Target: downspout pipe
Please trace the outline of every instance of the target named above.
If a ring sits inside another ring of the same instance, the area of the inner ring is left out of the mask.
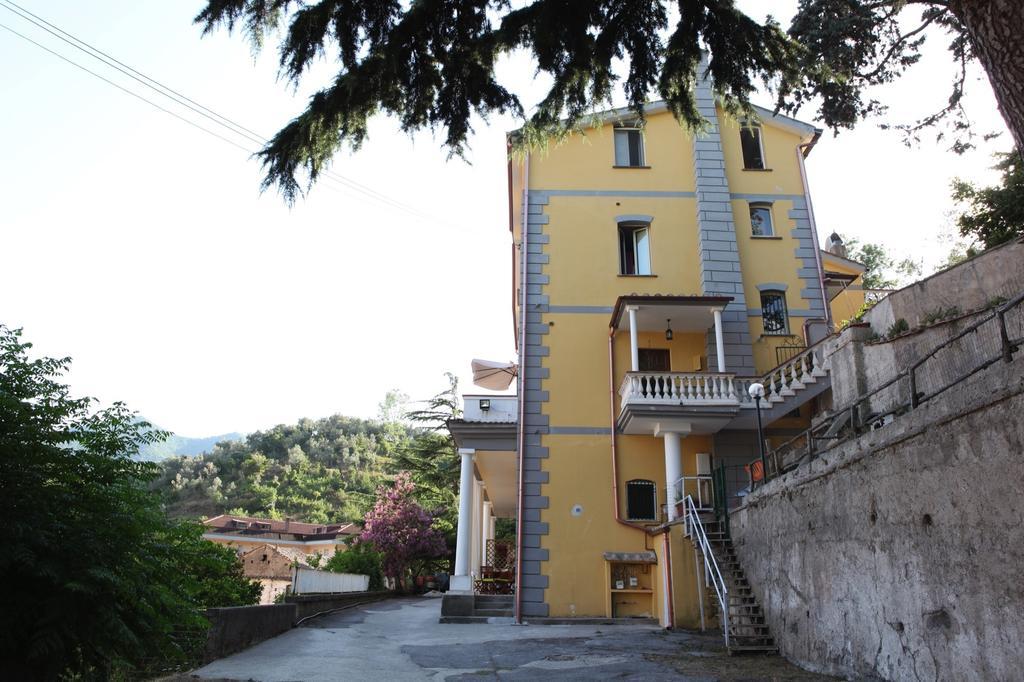
[[[798,162],[811,231],[814,254],[818,272],[817,276],[824,309],[826,322],[831,332],[833,322],[829,303],[824,282],[824,273],[818,238],[818,233],[804,160],[817,141],[821,134],[819,130],[810,142],[798,145],[797,150]]]
[[[523,624],[522,607],[522,566],[523,544],[525,425],[526,323],[527,286],[529,182],[529,169],[530,155],[528,149],[524,153],[521,216],[520,254],[520,291],[519,304],[518,355],[519,364],[517,393],[518,397],[518,425],[517,434],[518,466],[516,534],[516,576],[517,585],[514,606],[514,622],[519,625]]]
[[[615,410],[614,365],[614,338],[615,330],[613,326],[609,331],[608,343],[610,434],[612,474],[612,491],[615,522],[643,533],[645,537],[644,547],[647,547],[646,536],[654,535],[658,532],[663,533],[663,545],[664,567],[666,574],[668,617],[669,628],[674,628],[674,590],[672,581],[671,556],[669,532],[672,526],[666,526],[653,533],[646,527],[641,525],[632,523],[621,518],[618,482],[617,448]]]
[[[612,474],[612,486],[614,517],[619,524],[635,529],[648,535],[648,529],[644,526],[629,522],[621,518],[618,482],[617,450],[615,404],[614,371],[614,357],[613,346],[615,330],[613,326],[609,329],[608,346],[609,372],[610,435]]]

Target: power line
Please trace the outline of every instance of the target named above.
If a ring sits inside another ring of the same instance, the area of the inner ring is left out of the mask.
[[[185,106],[202,115],[207,116],[206,112],[224,121],[218,123],[245,137],[249,137],[253,141],[261,144],[267,142],[263,136],[238,124],[167,86],[162,84],[101,50],[67,32],[43,18],[8,0],[0,0],[0,6],[33,24],[75,48],[117,70],[149,88],[171,99],[176,99]]]
[[[140,95],[58,53],[0,22],[0,27],[85,72],[146,103],[163,112],[168,114],[201,131],[211,135],[247,153],[251,156],[256,154],[253,150],[202,126],[177,113],[159,105],[151,100]],[[338,182],[331,177],[327,177],[325,179],[334,182],[334,185],[328,184],[329,187],[339,187],[345,189],[353,189],[347,185]]]
[[[147,103],[204,132],[214,136],[252,155],[252,151],[234,141],[204,127],[174,112],[163,107],[140,95],[54,51],[0,22],[0,27],[74,66],[90,74],[128,94]]]
[[[269,142],[267,138],[150,77],[13,2],[9,0],[0,0],[0,6],[93,58],[133,79],[143,85],[240,136],[258,144],[265,145]],[[5,25],[0,24],[4,28],[65,61],[135,97],[195,127],[254,155],[253,151],[159,105],[52,50]],[[330,170],[324,170],[320,177],[331,179],[344,186],[386,205],[420,217],[439,222],[436,218],[359,182]]]

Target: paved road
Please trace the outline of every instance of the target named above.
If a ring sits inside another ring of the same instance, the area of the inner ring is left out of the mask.
[[[393,682],[401,680],[588,680],[614,678],[628,680],[830,680],[799,670],[778,657],[728,657],[719,636],[665,631],[650,625],[438,625],[440,600],[435,598],[406,598],[380,602],[319,618],[249,649],[201,668],[192,674],[205,679],[275,682],[358,680]]]

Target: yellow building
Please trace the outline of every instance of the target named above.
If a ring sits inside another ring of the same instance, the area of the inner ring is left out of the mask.
[[[832,316],[819,246],[803,162],[822,132],[805,123],[757,108],[758,120],[740,124],[715,105],[708,83],[698,87],[698,102],[710,128],[696,137],[680,127],[663,103],[649,104],[642,126],[628,110],[605,112],[597,125],[545,150],[513,155],[509,167],[510,229],[513,241],[518,360],[518,396],[465,396],[465,416],[448,424],[463,456],[456,572],[443,611],[445,618],[472,617],[472,593],[495,591],[488,564],[494,517],[517,517],[515,597],[507,600],[516,619],[648,617],[667,627],[695,628],[713,621],[713,607],[705,597],[705,557],[696,550],[687,510],[709,519],[740,502],[751,475],[745,467],[758,457],[758,415],[769,440],[787,437],[806,425],[811,400],[829,388],[827,361],[816,344],[832,332]],[[857,263],[841,259],[834,271],[856,270]]]

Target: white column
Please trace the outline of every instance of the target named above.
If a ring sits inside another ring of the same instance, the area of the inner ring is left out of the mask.
[[[665,470],[667,485],[667,508],[668,520],[671,521],[677,518],[675,484],[682,476],[681,445],[680,434],[675,432],[663,432],[665,464]]]
[[[716,344],[718,371],[723,372],[727,371],[725,365],[725,356],[722,323],[722,311],[718,309],[713,310]]]
[[[483,505],[483,488],[481,482],[474,480],[474,498],[472,534],[471,565],[471,570],[474,575],[479,576],[481,564],[481,536]]]
[[[474,485],[473,456],[476,450],[459,448],[459,453],[461,457],[461,468],[460,487],[455,568],[455,575],[451,576],[450,591],[472,591],[472,581],[470,577],[472,543],[472,516]]]
[[[627,309],[629,322],[631,357],[631,371],[635,372],[639,371],[638,334],[637,312],[638,308],[635,306],[629,306]]]
[[[493,540],[496,538],[496,518],[492,513],[490,520],[488,532],[488,539]]]
[[[492,503],[484,500],[483,505],[481,531],[481,565],[488,565],[487,558],[487,541],[490,537],[490,532],[492,525]]]

